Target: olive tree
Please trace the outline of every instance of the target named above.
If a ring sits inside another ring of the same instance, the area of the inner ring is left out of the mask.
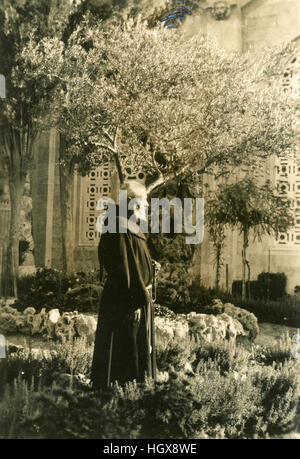
[[[141,168],[148,175],[147,189],[149,194],[159,187],[184,180],[197,182],[206,173],[216,178],[231,173],[241,166],[261,168],[264,159],[272,154],[279,155],[291,149],[294,139],[292,128],[293,107],[287,103],[288,95],[282,92],[277,80],[281,70],[279,63],[284,51],[265,51],[255,58],[249,54],[227,53],[220,48],[215,41],[200,34],[187,39],[181,29],[149,28],[146,22],[130,19],[120,24],[114,22],[91,25],[88,21],[80,23],[70,36],[62,51],[60,42],[43,41],[31,47],[28,58],[39,64],[38,71],[42,76],[50,73],[60,81],[60,94],[53,102],[51,110],[57,116],[57,127],[64,137],[63,161],[72,171],[75,167],[82,174],[110,159],[115,161],[121,183],[124,179],[124,169],[130,164],[135,171]],[[49,59],[49,55],[56,56],[56,64]]]

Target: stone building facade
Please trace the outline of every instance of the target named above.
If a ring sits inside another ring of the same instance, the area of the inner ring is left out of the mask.
[[[227,20],[214,22],[210,17],[207,29],[216,36],[220,44],[227,50],[254,51],[264,46],[273,46],[295,40],[299,45],[299,53],[292,58],[291,62],[287,63],[286,84],[291,89],[291,95],[296,101],[300,96],[300,3],[296,0],[254,0],[237,2],[232,9],[231,15]],[[295,214],[295,227],[286,234],[281,234],[277,241],[270,237],[264,237],[262,241],[251,243],[247,252],[247,257],[251,267],[251,279],[256,279],[258,274],[262,272],[284,272],[288,278],[287,291],[292,294],[296,285],[300,285],[300,166],[284,157],[279,160],[272,159],[268,165],[270,179],[276,184],[282,195],[288,196],[292,200]],[[227,236],[224,254],[224,264],[221,275],[221,287],[231,286],[233,280],[241,279],[242,271],[242,239],[236,230]],[[213,256],[207,233],[202,246],[200,262],[196,269],[199,271],[203,283],[210,286],[214,285],[215,274],[212,260]],[[226,280],[226,263],[228,267],[228,276]]]
[[[300,34],[300,0],[232,0],[224,1],[204,0],[198,13],[187,18],[184,24],[187,34],[205,33],[214,35],[225,50],[254,51],[263,46],[272,46],[297,39]],[[37,266],[45,266],[60,269],[62,265],[62,229],[60,205],[60,185],[58,161],[59,143],[59,135],[54,129],[43,135],[35,147],[35,159],[31,174],[31,191],[34,209],[32,214],[35,262]],[[294,200],[295,212],[298,217],[295,228],[289,234],[281,236],[278,241],[266,237],[262,242],[257,241],[248,248],[248,257],[251,267],[251,278],[255,279],[261,271],[286,272],[288,280],[288,292],[293,293],[295,285],[300,285],[300,167],[283,159],[277,163],[271,161],[269,167],[272,180]],[[86,177],[74,176],[72,195],[73,219],[73,233],[68,236],[74,241],[74,257],[76,270],[98,269],[97,246],[100,237],[95,226],[97,216],[96,205],[97,199],[110,194],[112,168],[109,163],[102,167],[91,171]],[[242,242],[238,232],[228,233],[224,256],[224,264],[221,274],[221,286],[230,288],[233,280],[241,279],[242,269]],[[215,279],[212,248],[206,232],[204,240],[196,253],[194,263],[194,272],[206,286],[213,286]],[[293,87],[294,98],[300,97],[300,76],[299,55],[288,64],[287,75],[288,84]],[[9,217],[9,205],[7,201],[7,193],[0,193],[0,212],[2,231],[1,237],[3,242],[7,236]],[[0,188],[5,188],[4,179],[0,177]]]

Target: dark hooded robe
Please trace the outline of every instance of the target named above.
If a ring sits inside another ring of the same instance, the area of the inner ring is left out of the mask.
[[[104,267],[107,274],[107,278],[104,288],[100,304],[91,375],[93,386],[97,389],[109,387],[112,382],[117,381],[122,384],[135,379],[139,382],[143,381],[146,375],[155,379],[156,364],[155,359],[154,324],[153,306],[151,295],[151,286],[153,274],[152,260],[148,250],[145,235],[141,231],[136,234],[128,229],[126,233],[111,233],[107,232],[101,235],[98,251],[100,270]],[[135,311],[140,308],[141,316],[139,321],[135,321]],[[117,217],[117,225],[122,220]]]

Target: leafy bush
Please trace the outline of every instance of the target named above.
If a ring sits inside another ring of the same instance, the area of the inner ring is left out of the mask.
[[[273,434],[283,432],[292,427],[299,403],[299,376],[293,362],[289,362],[277,369],[269,366],[261,369],[254,375],[253,382],[254,386],[258,388],[260,396],[259,403],[261,413],[260,420],[260,427],[261,433],[266,432]]]
[[[62,311],[98,312],[99,302],[100,288],[97,284],[99,280],[99,271],[89,272],[90,273],[79,272],[68,277],[63,275],[59,270],[48,268],[39,268],[35,274],[23,276],[18,279],[18,290],[19,294],[18,299],[15,305],[21,312],[28,307],[32,306],[39,312],[43,307],[47,310],[58,308]]]
[[[282,338],[277,341],[275,345],[261,346],[257,345],[253,351],[253,359],[257,362],[262,364],[266,366],[271,365],[282,364],[292,360],[292,356],[293,344],[290,337],[287,332]]]
[[[49,348],[46,353],[40,352],[37,357],[30,349],[17,349],[16,352],[9,353],[8,358],[0,360],[0,399],[6,384],[12,384],[15,379],[19,377],[28,384],[34,383],[34,387],[41,385],[48,388],[55,380],[58,374],[69,374],[72,376],[75,374],[82,374],[88,376],[91,366],[92,360],[93,346],[89,345],[83,337],[72,341],[65,341],[61,343],[48,342]]]
[[[276,300],[280,299],[286,295],[286,290],[287,278],[285,273],[275,273],[263,272],[258,275],[257,282],[257,297],[262,298],[269,300]]]
[[[279,371],[270,367],[257,370],[255,374],[244,378],[231,374],[223,376],[215,369],[207,369],[204,374],[174,378],[165,383],[138,385],[132,382],[124,388],[116,386],[106,393],[94,393],[93,391],[65,390],[55,387],[34,392],[32,388],[19,379],[14,388],[7,392],[4,401],[0,402],[1,436],[15,438],[162,438],[166,439],[215,438],[244,438],[263,437],[283,431],[291,427],[296,412],[298,400],[298,384],[295,372],[290,368],[284,367]]]
[[[249,286],[250,288],[250,292],[251,298],[261,299],[275,301],[283,298],[286,294],[286,287],[287,279],[285,273],[273,273],[263,272],[258,275],[258,279],[246,283],[246,293],[247,299],[249,296]],[[242,296],[242,281],[234,281],[232,285],[232,294],[235,296]]]
[[[171,309],[176,310],[182,305],[187,305],[191,303],[190,289],[191,283],[191,276],[187,269],[186,265],[183,263],[164,263],[158,277],[157,284],[157,301]]]
[[[190,289],[192,282],[192,277],[189,271],[192,265],[192,261],[195,248],[194,244],[185,244],[185,234],[176,234],[172,233],[168,234],[160,233],[157,234],[151,233],[148,238],[148,244],[153,258],[161,263],[161,268],[157,280],[157,299],[158,303],[162,304],[174,310],[184,304],[188,304],[191,302]],[[173,215],[171,215],[171,232],[173,226]],[[173,192],[176,197],[175,189],[167,196],[171,197]]]
[[[225,375],[231,372],[239,372],[244,374],[247,368],[248,362],[250,358],[250,354],[242,346],[238,346],[233,342],[226,341],[218,343],[202,345],[201,347],[195,346],[193,350],[194,355],[193,366],[195,372],[201,374],[202,370],[209,367],[218,368],[221,375]],[[202,366],[205,362],[206,366]]]
[[[1,361],[0,375],[1,379],[0,410],[0,438],[162,438],[166,439],[215,438],[264,438],[292,429],[299,400],[299,363],[289,358],[281,357],[287,353],[287,343],[283,343],[271,356],[271,351],[263,357],[261,348],[246,349],[233,343],[206,344],[201,346],[194,340],[181,340],[178,336],[167,345],[158,343],[157,356],[159,370],[169,371],[169,381],[155,383],[149,379],[143,384],[132,382],[122,387],[116,384],[106,391],[94,392],[91,387],[69,379],[66,387],[61,385],[59,375],[83,373],[88,377],[93,349],[81,340],[60,344],[51,344],[49,356],[34,359],[31,351],[20,351],[9,355],[5,362]],[[187,361],[193,367],[189,370],[185,369]]]
[[[192,357],[192,351],[191,342],[188,337],[185,339],[173,339],[171,343],[170,342],[166,343],[157,342],[156,347],[157,354],[156,358],[158,367],[160,371],[177,372],[183,371],[187,362],[191,361]]]
[[[267,322],[295,327],[300,327],[300,299],[296,297],[286,297],[280,301],[267,301],[250,299],[252,300],[243,300],[237,297],[231,300],[234,304],[251,312],[257,317],[259,322]]]
[[[164,317],[172,319],[174,319],[176,318],[176,314],[172,310],[165,306],[162,306],[156,303],[154,303],[154,315],[157,317]]]

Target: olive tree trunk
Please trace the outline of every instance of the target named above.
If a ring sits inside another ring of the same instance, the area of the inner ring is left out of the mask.
[[[242,299],[245,299],[246,297],[246,272],[247,262],[246,253],[248,246],[248,230],[243,230],[243,241],[242,260],[242,267],[243,265],[242,274]]]
[[[216,280],[215,284],[216,290],[219,290],[220,279],[221,263],[221,247],[219,244],[216,248]]]

